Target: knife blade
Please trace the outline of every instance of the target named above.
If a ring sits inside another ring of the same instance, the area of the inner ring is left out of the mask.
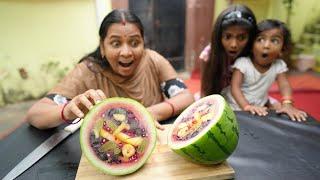
[[[80,120],[78,123],[69,125],[62,129],[52,135],[35,149],[29,154],[11,170],[2,180],[12,180],[16,178],[25,171],[29,168],[44,156],[57,145],[63,140],[73,133],[77,131],[81,125],[83,120]],[[77,121],[78,119],[74,120]]]

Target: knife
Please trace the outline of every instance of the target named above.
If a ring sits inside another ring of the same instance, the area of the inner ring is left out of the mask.
[[[82,121],[81,119],[78,123],[69,125],[62,129],[52,135],[35,149],[29,154],[5,176],[2,180],[13,180],[29,168],[44,156],[52,149],[62,141],[70,135],[78,130],[81,125]],[[78,120],[77,118],[74,122]]]

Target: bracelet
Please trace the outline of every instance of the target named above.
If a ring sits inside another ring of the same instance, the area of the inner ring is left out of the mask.
[[[282,104],[293,104],[293,101],[288,99],[284,100],[283,99]]]
[[[165,100],[164,103],[168,103],[166,104],[170,105],[171,109],[172,109],[172,113],[171,113],[170,117],[173,117],[175,113],[175,109],[173,104],[169,101]]]
[[[66,119],[63,112],[65,108],[68,103],[68,102],[64,104],[61,111],[60,116],[61,114],[61,118],[65,123],[70,124],[75,124],[79,122],[80,120],[81,119],[77,120],[79,121],[73,122],[70,120]]]

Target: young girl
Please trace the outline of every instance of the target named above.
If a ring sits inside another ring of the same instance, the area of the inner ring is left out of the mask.
[[[238,58],[232,67],[233,71],[231,83],[231,87],[225,88],[222,93],[231,106],[235,110],[240,110],[249,111],[253,114],[257,114],[263,116],[267,114],[267,109],[266,105],[270,105],[268,101],[268,91],[273,82],[276,80],[280,89],[282,96],[282,105],[276,109],[279,112],[288,114],[291,120],[306,121],[306,113],[293,107],[293,102],[291,96],[292,92],[285,73],[288,69],[284,61],[280,59],[283,53],[289,50],[290,46],[290,33],[285,24],[277,20],[265,20],[257,25],[257,34],[253,46],[253,54],[251,58],[245,57]]]
[[[210,58],[206,61],[202,61],[201,68],[202,75],[201,78],[201,96],[205,96],[213,94],[220,94],[223,88],[230,84],[231,76],[232,72],[230,66],[234,62],[237,57],[242,56],[246,56],[250,51],[254,38],[256,26],[256,19],[252,11],[247,7],[243,5],[232,5],[226,9],[218,16],[213,29],[212,34],[211,44],[211,48],[207,48],[207,51],[210,51]]]

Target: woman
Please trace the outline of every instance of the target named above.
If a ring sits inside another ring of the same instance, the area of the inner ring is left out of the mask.
[[[189,92],[183,82],[177,78],[177,73],[166,59],[154,51],[144,48],[143,27],[139,18],[132,13],[126,10],[114,10],[104,18],[99,30],[100,44],[96,51],[81,59],[80,63],[55,87],[43,98],[33,105],[27,114],[27,118],[30,124],[38,128],[42,129],[54,127],[59,125],[64,121],[70,122],[76,118],[83,118],[85,114],[93,105],[106,98],[121,96],[122,97],[128,97],[136,100],[143,104],[155,118],[157,127],[160,128],[157,121],[161,121],[178,114],[185,108],[194,101],[192,94]],[[167,95],[166,99],[163,94]]]

